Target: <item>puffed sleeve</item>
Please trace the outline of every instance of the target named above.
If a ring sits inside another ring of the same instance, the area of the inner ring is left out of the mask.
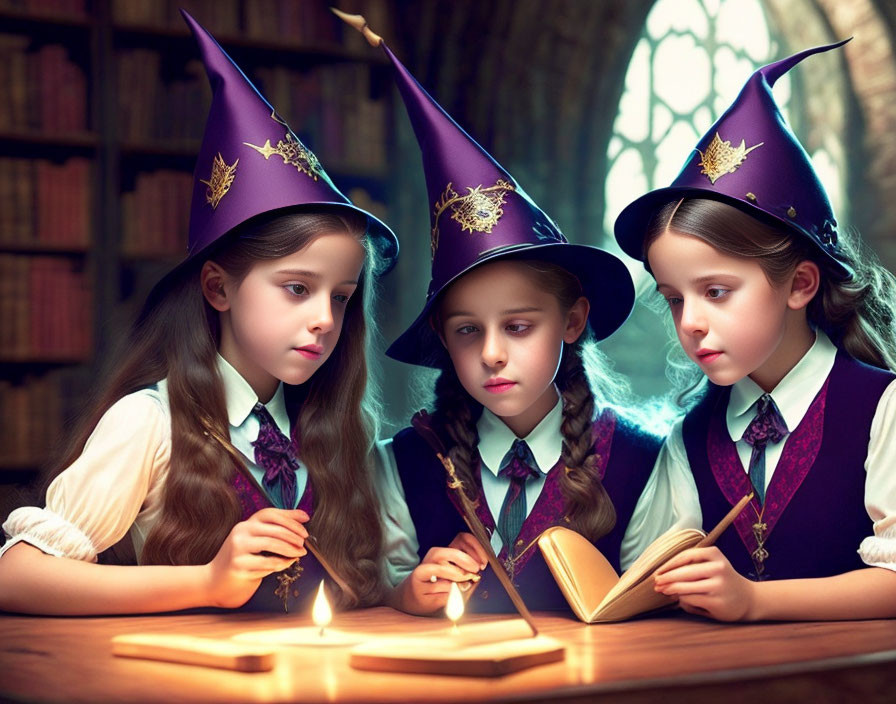
[[[170,456],[170,421],[168,413],[157,392],[148,389],[133,393],[119,400],[103,415],[87,441],[81,455],[52,482],[47,491],[46,508],[24,507],[13,511],[2,527],[9,539],[0,554],[16,543],[24,541],[51,555],[94,562],[99,553],[118,542],[128,532],[140,512],[157,512],[161,501],[161,484],[166,473]]]
[[[668,531],[702,527],[702,513],[696,486],[689,465],[682,435],[682,423],[680,419],[673,426],[660,451],[651,474],[637,503],[620,546],[620,565],[623,570],[627,569],[656,538]]]
[[[415,528],[406,503],[403,489],[399,478],[391,438],[377,443],[374,456],[375,478],[374,482],[379,497],[384,535],[384,575],[389,585],[395,586],[404,580],[419,563],[418,544]]]
[[[872,423],[866,462],[865,503],[866,509],[873,522],[873,535],[864,539],[859,548],[859,555],[867,565],[881,567],[896,571],[896,380],[886,388],[880,400]]]

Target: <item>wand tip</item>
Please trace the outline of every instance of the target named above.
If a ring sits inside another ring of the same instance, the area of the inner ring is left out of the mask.
[[[330,10],[340,19],[361,33],[372,47],[380,46],[383,42],[382,38],[371,30],[367,23],[366,19],[360,14],[349,14],[331,6]]]

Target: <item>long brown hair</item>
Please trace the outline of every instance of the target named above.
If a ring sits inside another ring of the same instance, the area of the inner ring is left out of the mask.
[[[560,476],[560,488],[565,500],[565,515],[569,520],[569,526],[593,541],[610,532],[617,521],[615,509],[601,481],[592,439],[592,423],[595,413],[595,398],[587,378],[581,354],[584,334],[576,343],[564,346],[559,370],[555,381],[561,393],[563,410],[561,459],[566,469]],[[449,360],[444,364],[435,386],[435,404],[433,416],[438,432],[452,444],[448,452],[470,499],[476,502],[479,498],[473,473],[478,459],[477,445],[479,440],[476,424],[484,408],[466,393]],[[554,293],[562,311],[568,311],[583,293],[577,278],[558,265],[532,260],[521,260],[526,266],[534,287]]]
[[[206,303],[198,283],[203,260],[212,259],[239,282],[257,261],[281,258],[307,246],[320,232],[345,232],[359,238],[367,250],[368,261],[357,292],[347,303],[342,332],[332,355],[304,385],[286,388],[287,405],[314,491],[314,513],[309,529],[338,572],[357,590],[359,604],[374,604],[380,596],[379,560],[382,548],[382,532],[366,459],[372,443],[372,421],[365,409],[367,328],[365,320],[370,303],[370,249],[365,245],[366,218],[347,210],[316,207],[313,211],[297,210],[264,215],[242,224],[207,256],[184,268],[161,295],[147,302],[127,340],[123,353],[73,438],[58,472],[76,459],[100,417],[119,398],[167,378],[171,417],[171,456],[161,515],[147,538],[140,561],[147,564],[203,564],[214,557],[232,527],[241,519],[241,511],[232,483],[234,471],[246,472],[245,464],[228,450],[229,426],[223,386],[216,365],[219,325],[218,314]],[[343,595],[340,601],[347,606],[357,605]]]
[[[729,204],[713,199],[687,198],[670,202],[658,210],[651,222],[644,243],[644,260],[651,244],[666,230],[699,238],[725,254],[757,260],[770,283],[777,285],[786,280],[800,262],[810,260],[819,266],[821,276],[820,289],[807,308],[807,317],[810,324],[824,331],[836,343],[856,359],[878,367],[896,370],[896,278],[882,266],[856,235],[848,231],[841,232],[838,243],[842,259],[855,273],[846,280],[806,237],[797,235],[785,226],[752,216]]]

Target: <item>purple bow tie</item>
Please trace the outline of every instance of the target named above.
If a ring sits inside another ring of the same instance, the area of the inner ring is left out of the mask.
[[[255,463],[265,470],[262,483],[276,505],[282,508],[292,509],[295,505],[297,488],[296,473],[299,467],[296,457],[298,449],[295,442],[287,437],[279,430],[270,414],[262,404],[257,403],[252,411],[260,420],[260,428],[258,437],[252,444],[255,449]]]
[[[760,502],[764,504],[765,494],[765,452],[766,446],[769,442],[776,443],[785,437],[789,432],[786,424],[770,394],[763,394],[757,402],[757,413],[743,434],[742,439],[752,447],[750,463],[748,472],[752,483]]]
[[[743,439],[754,448],[758,446],[764,447],[768,442],[777,443],[789,432],[786,424],[770,394],[763,394],[757,402],[757,414],[748,426],[743,435]]]

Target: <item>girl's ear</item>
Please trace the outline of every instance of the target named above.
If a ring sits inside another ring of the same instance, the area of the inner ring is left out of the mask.
[[[788,299],[788,307],[794,310],[802,309],[813,299],[820,286],[820,271],[818,265],[810,260],[804,260],[797,265],[791,279],[791,290]]]
[[[582,295],[573,305],[567,314],[567,322],[563,337],[564,342],[571,344],[577,341],[586,327],[590,310],[590,304],[587,298]]]
[[[441,324],[437,319],[437,316],[432,315],[429,319],[429,324],[431,328],[437,335],[443,347],[447,350],[447,346]]]
[[[202,292],[205,298],[214,309],[220,312],[230,309],[230,300],[228,294],[228,288],[229,276],[221,267],[211,260],[207,260],[203,264],[200,275],[200,280]]]

